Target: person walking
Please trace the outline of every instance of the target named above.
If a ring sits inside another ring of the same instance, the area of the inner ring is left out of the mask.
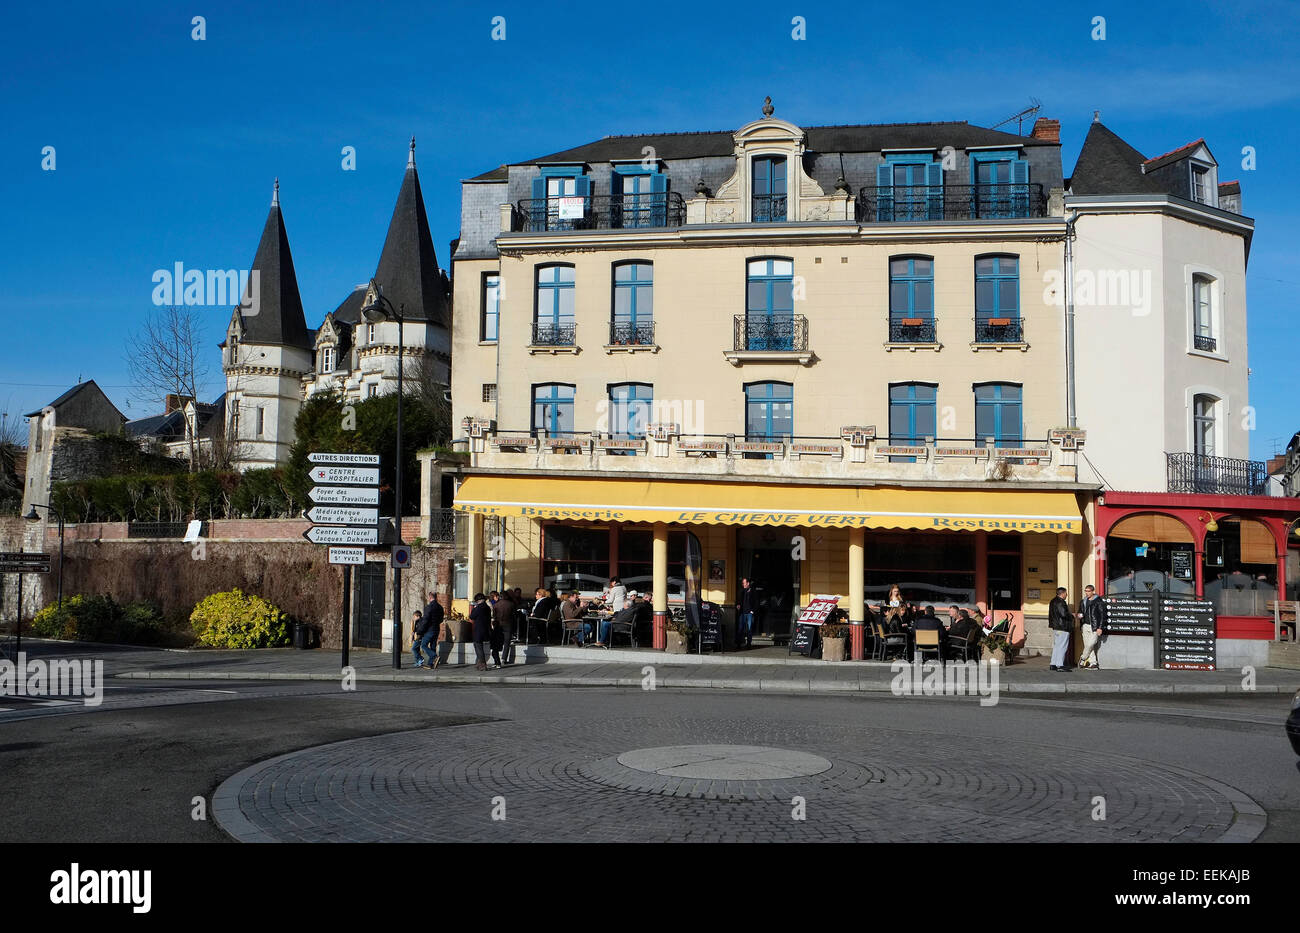
[[[429,601],[425,606],[422,613],[422,618],[426,636],[423,646],[430,657],[430,662],[423,665],[431,671],[437,667],[436,647],[445,615],[444,611],[435,592],[428,592]]]
[[[1092,670],[1099,670],[1097,651],[1101,641],[1104,637],[1107,619],[1107,610],[1104,600],[1097,594],[1094,585],[1086,585],[1085,596],[1079,607],[1079,618],[1082,624],[1083,642],[1083,651],[1079,663],[1080,668]]]
[[[735,607],[737,622],[735,640],[735,647],[738,651],[742,646],[747,648],[752,646],[752,638],[755,621],[756,601],[756,596],[751,579],[742,577],[741,587]]]
[[[432,668],[435,660],[435,650],[433,646],[433,640],[437,631],[436,627],[431,624],[429,617],[420,610],[415,610],[413,614],[413,644],[412,651],[415,668],[426,667],[426,662],[422,654],[427,657],[428,667]]]
[[[446,663],[454,644],[455,638],[450,623],[444,619],[437,628],[436,643],[435,647],[437,651],[433,667],[435,671],[439,665]]]
[[[1059,587],[1049,605],[1049,626],[1054,632],[1054,643],[1049,670],[1061,672],[1068,672],[1072,669],[1066,665],[1066,657],[1074,624],[1074,617],[1070,610],[1066,599],[1067,591],[1065,587]]]
[[[504,589],[492,609],[493,630],[492,635],[492,647],[493,667],[500,670],[503,653],[507,663],[513,663],[510,659],[510,647],[516,620],[516,607],[511,589]]]
[[[474,643],[476,658],[476,670],[484,672],[487,668],[487,647],[491,640],[492,618],[492,612],[483,593],[477,593],[474,598],[474,605],[471,610],[469,616],[472,627],[472,636]]]

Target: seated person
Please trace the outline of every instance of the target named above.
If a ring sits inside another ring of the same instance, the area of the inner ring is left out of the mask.
[[[624,607],[616,612],[609,618],[600,622],[597,640],[595,646],[608,648],[610,645],[609,638],[614,622],[625,623],[634,623],[638,612],[632,598],[628,598],[624,600]]]
[[[926,606],[923,613],[913,620],[911,627],[913,633],[921,631],[937,631],[939,635],[939,650],[942,657],[946,650],[946,633],[942,623],[935,614],[934,606]],[[915,637],[909,639],[909,647],[914,650]]]
[[[540,629],[543,639],[545,636],[546,623],[550,616],[552,611],[559,608],[560,600],[550,594],[545,588],[540,587],[535,590],[535,601],[531,609],[529,620],[535,630]]]
[[[586,612],[586,608],[580,601],[578,591],[570,591],[569,597],[561,604],[562,621],[570,623],[580,620]],[[583,645],[586,637],[591,633],[592,627],[590,623],[581,622],[576,631],[576,635],[579,646]]]
[[[980,628],[965,609],[958,609],[956,618],[950,625],[948,629],[948,636],[962,638],[969,638],[972,633],[978,633]]]

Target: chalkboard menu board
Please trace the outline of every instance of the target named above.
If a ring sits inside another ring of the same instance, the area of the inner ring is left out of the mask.
[[[788,653],[796,653],[810,657],[815,647],[820,624],[803,624],[795,622],[793,629],[793,633]]]
[[[1174,578],[1182,580],[1194,580],[1194,573],[1192,561],[1193,557],[1193,552],[1189,550],[1173,550],[1171,554],[1171,574]]]
[[[1160,609],[1157,594],[1149,593],[1136,593],[1104,596],[1107,612],[1106,633],[1116,635],[1154,635]]]
[[[1212,601],[1164,598],[1162,602],[1156,644],[1156,667],[1167,670],[1216,670],[1216,612]]]
[[[716,604],[709,602],[700,602],[700,613],[698,622],[699,628],[699,648],[701,652],[705,646],[722,650],[723,640],[719,608]]]

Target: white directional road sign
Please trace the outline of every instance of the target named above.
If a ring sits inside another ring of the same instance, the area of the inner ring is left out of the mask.
[[[325,465],[313,467],[308,476],[314,483],[326,484],[379,485],[379,469],[375,468]]]
[[[328,547],[329,563],[335,565],[363,565],[365,561],[365,549],[361,547]]]
[[[315,506],[307,512],[307,518],[315,524],[338,525],[376,525],[378,517],[378,508],[363,508],[347,506]]]
[[[308,455],[309,462],[315,464],[326,464],[364,466],[380,466],[380,456],[375,454],[313,452]]]
[[[303,533],[304,538],[318,544],[353,545],[378,545],[378,527],[367,528],[343,526],[314,526]]]
[[[354,487],[342,486],[314,486],[309,491],[309,496],[313,502],[323,504],[378,505],[378,488],[361,486]]]

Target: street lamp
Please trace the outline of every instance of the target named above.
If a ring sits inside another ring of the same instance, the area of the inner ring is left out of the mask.
[[[61,511],[50,505],[33,503],[25,518],[29,522],[36,522],[41,519],[36,511],[38,507],[49,511],[55,515],[58,523],[59,545],[59,569],[57,589],[58,595],[58,607],[61,611],[64,568],[64,521]]]
[[[397,545],[403,545],[401,522],[403,490],[403,379],[404,331],[403,306],[395,307],[383,294],[377,282],[373,278],[369,284],[369,292],[374,295],[373,300],[361,309],[361,315],[367,323],[378,323],[394,319],[398,325],[398,360],[397,367],[398,381],[395,496],[394,519]],[[401,639],[401,568],[393,566],[392,669],[401,669],[402,644]]]

